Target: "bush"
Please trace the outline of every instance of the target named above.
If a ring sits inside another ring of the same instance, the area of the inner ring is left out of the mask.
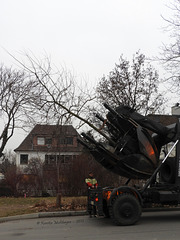
[[[13,196],[13,192],[10,187],[6,186],[0,186],[0,197],[4,196],[8,197]]]

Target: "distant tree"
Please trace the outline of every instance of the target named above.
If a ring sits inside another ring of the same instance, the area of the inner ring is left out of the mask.
[[[1,172],[4,176],[4,179],[0,182],[0,186],[2,191],[0,194],[1,194],[4,196],[8,196],[13,195],[17,196],[16,186],[20,180],[21,179],[20,172],[17,172],[16,164],[15,159],[15,154],[10,151],[5,151],[5,152],[1,158],[0,165],[0,174]]]
[[[2,157],[5,147],[10,138],[13,136],[15,128],[19,128],[23,126],[23,121],[27,115],[32,113],[29,111],[29,106],[31,106],[38,98],[41,93],[40,87],[35,80],[31,80],[30,76],[27,76],[24,71],[18,70],[13,70],[12,68],[8,68],[2,65],[0,67],[0,114],[1,118],[0,121],[1,125],[0,134],[0,157]]]
[[[170,81],[172,87],[171,90],[179,93],[180,89],[180,0],[173,0],[167,7],[172,10],[172,16],[170,17],[163,16],[164,19],[166,24],[165,31],[169,34],[169,38],[168,43],[163,43],[160,57],[158,58],[163,64],[165,68],[167,74],[166,75],[166,80]]]
[[[17,196],[18,195],[17,190],[17,186],[18,184],[21,180],[22,176],[19,170],[18,172],[17,169],[16,165],[12,164],[14,165],[10,165],[4,175],[5,175],[5,182],[4,182],[6,186],[10,187],[12,191],[14,196]]]
[[[148,63],[145,62],[145,55],[138,52],[133,56],[132,63],[121,56],[119,60],[119,63],[115,64],[115,68],[111,71],[107,77],[104,76],[100,81],[97,87],[97,97],[101,103],[107,102],[111,107],[116,107],[123,104],[128,106],[146,115],[150,112],[155,112],[162,108],[162,105],[164,101],[163,97],[158,90],[159,78],[157,71]]]
[[[15,166],[16,163],[15,162],[16,160],[15,153],[12,153],[10,149],[9,151],[5,151],[5,152],[1,158],[0,161],[0,173],[1,173],[5,174],[8,170],[10,166]]]
[[[11,166],[11,162],[4,156],[1,157],[0,169],[0,173],[5,174],[10,166]]]

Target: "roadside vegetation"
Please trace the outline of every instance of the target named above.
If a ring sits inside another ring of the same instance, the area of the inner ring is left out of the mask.
[[[32,213],[57,211],[84,210],[86,209],[86,204],[87,200],[86,196],[81,196],[83,197],[62,197],[61,202],[61,206],[57,206],[56,203],[56,197],[38,197],[34,198],[30,197],[24,198],[4,197],[0,197],[0,217],[5,217]]]

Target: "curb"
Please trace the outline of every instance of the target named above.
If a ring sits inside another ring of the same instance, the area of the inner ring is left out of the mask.
[[[81,216],[88,215],[87,211],[62,211],[60,212],[44,212],[29,214],[20,215],[5,217],[0,218],[0,223],[11,221],[18,220],[30,219],[43,218],[54,217],[58,217],[75,216]]]
[[[75,216],[83,216],[88,215],[87,211],[83,210],[85,211],[68,211],[50,212],[44,212],[29,214],[20,215],[5,217],[0,218],[0,223],[11,221],[19,220],[32,219],[56,217],[60,217]],[[155,212],[160,211],[158,212],[165,211],[180,211],[180,208],[178,207],[174,207],[172,208],[146,208],[142,209],[142,212]]]

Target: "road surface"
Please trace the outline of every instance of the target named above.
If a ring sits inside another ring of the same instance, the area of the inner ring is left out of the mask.
[[[116,240],[162,240],[180,240],[180,211],[168,211],[166,212],[149,212],[143,213],[140,221],[136,225],[130,226],[117,226],[113,225],[110,219],[102,218],[89,218],[89,216],[83,216],[63,217],[35,219],[19,220],[0,223],[0,240],[57,240],[65,239],[72,240],[70,239],[89,240],[111,240],[109,239]]]

